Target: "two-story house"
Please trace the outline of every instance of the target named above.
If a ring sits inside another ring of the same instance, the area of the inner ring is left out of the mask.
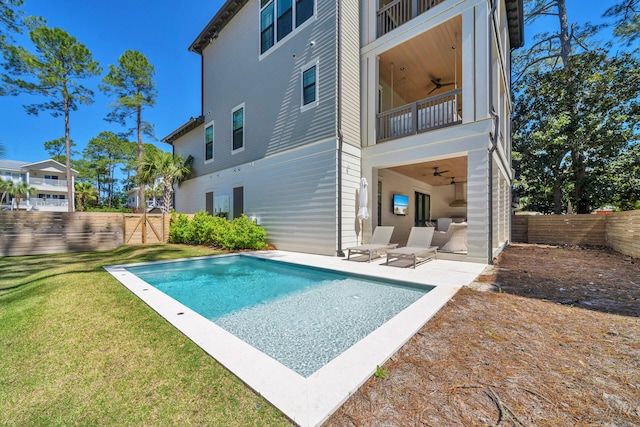
[[[202,93],[201,112],[162,140],[172,145],[175,153],[193,157],[193,178],[182,183],[176,194],[176,209],[183,212],[205,210],[254,217],[267,231],[269,241],[279,249],[340,256],[345,248],[357,244],[359,234],[370,235],[377,225],[395,225],[392,241],[403,245],[412,226],[436,222],[444,232],[450,221],[466,222],[464,247],[453,248],[451,258],[488,263],[510,239],[511,139],[510,52],[523,43],[523,0],[381,0],[365,2],[309,0],[228,0],[189,47],[202,58]],[[367,178],[370,218],[361,223],[357,218],[360,178]],[[394,201],[402,200],[406,207],[394,208]]]
[[[10,191],[2,202],[2,209],[25,209],[43,211],[57,211],[68,212],[66,166],[52,158],[41,161],[30,163],[22,161],[8,160],[0,160],[0,179],[16,183],[25,182],[35,190],[33,195],[29,194],[22,198],[19,207],[15,205],[15,201]],[[72,181],[79,174],[72,168]]]

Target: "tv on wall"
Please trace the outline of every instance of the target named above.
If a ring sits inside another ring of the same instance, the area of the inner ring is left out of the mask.
[[[393,194],[393,211],[395,215],[407,215],[408,211],[409,197],[405,195],[397,194]]]

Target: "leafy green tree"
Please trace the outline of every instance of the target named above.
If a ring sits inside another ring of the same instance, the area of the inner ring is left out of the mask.
[[[93,168],[105,175],[104,181],[106,184],[106,198],[108,207],[112,207],[112,202],[114,193],[115,177],[115,173],[116,167],[125,161],[123,154],[125,147],[128,142],[121,139],[112,132],[108,131],[106,132],[101,132],[98,136],[91,139],[83,151],[83,158],[89,161]]]
[[[127,192],[137,185],[135,178],[138,164],[137,155],[137,143],[133,142],[126,142],[123,153],[124,157],[124,161],[121,168],[121,171],[125,176],[122,181],[124,187]],[[143,156],[148,153],[160,151],[155,145],[147,143],[143,144]]]
[[[45,142],[44,145],[45,150],[47,151],[51,158],[61,163],[66,163],[66,158],[65,154],[66,146],[66,142],[64,137]],[[72,149],[77,145],[72,140],[70,141],[71,147],[71,153],[72,157],[79,153],[75,150]]]
[[[93,206],[98,199],[98,193],[95,187],[91,183],[87,182],[75,182],[75,187],[76,203],[78,211],[86,211],[88,207]]]
[[[616,158],[611,161],[603,174],[599,176],[599,180],[597,188],[603,193],[603,201],[598,206],[612,205],[617,207],[622,210],[636,210],[640,209],[640,144],[636,141],[634,144],[627,148]]]
[[[539,70],[526,74],[521,92],[516,100],[514,119],[514,165],[517,171],[516,193],[523,198],[526,208],[547,212],[562,213],[562,207],[570,200],[578,213],[589,213],[591,208],[617,198],[608,189],[602,178],[606,176],[610,165],[630,148],[637,139],[638,122],[640,118],[640,108],[638,96],[640,92],[640,62],[628,53],[609,58],[605,52],[586,52],[572,57],[572,67],[544,71]]]
[[[109,72],[102,80],[104,84],[100,86],[101,90],[109,95],[114,95],[116,99],[106,120],[127,126],[127,122],[132,121],[134,126],[129,129],[126,135],[132,135],[135,131],[137,138],[137,161],[141,161],[143,157],[143,135],[153,138],[153,125],[142,118],[143,110],[156,104],[157,92],[153,78],[156,71],[144,54],[134,50],[126,50],[118,60],[118,65],[109,65]],[[144,190],[141,186],[138,200],[140,209],[144,208]]]
[[[2,79],[11,95],[22,93],[41,95],[49,100],[45,102],[25,106],[27,113],[37,115],[40,111],[49,110],[54,117],[64,116],[67,193],[67,200],[73,200],[71,164],[70,112],[76,110],[80,104],[92,104],[93,92],[81,84],[80,81],[100,74],[101,69],[98,63],[94,61],[91,52],[73,36],[58,28],[50,28],[42,26],[30,30],[29,35],[37,53],[31,53],[22,47],[8,46],[3,53],[6,61],[4,67],[8,74],[3,74]],[[73,203],[69,203],[69,212],[73,211]]]
[[[640,0],[621,0],[604,13],[604,17],[608,17],[616,19],[614,26],[614,34],[623,42],[628,46],[630,45],[640,37]]]
[[[139,166],[139,182],[143,188],[145,184],[152,184],[158,176],[162,176],[164,189],[163,194],[163,205],[162,209],[164,213],[170,213],[172,208],[173,183],[180,182],[188,176],[190,172],[190,167],[186,165],[182,156],[158,150],[157,152],[151,152],[144,156]]]
[[[12,37],[12,33],[21,33],[22,21],[24,13],[18,8],[23,4],[23,0],[7,0],[0,2],[0,44],[5,45]]]

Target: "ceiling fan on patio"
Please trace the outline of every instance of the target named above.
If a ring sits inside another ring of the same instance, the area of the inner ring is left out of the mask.
[[[449,172],[449,170],[443,171],[438,171],[438,167],[434,167],[434,171],[433,176],[439,177],[448,172]]]
[[[427,94],[429,95],[435,91],[442,88],[443,87],[457,84],[455,82],[441,83],[441,79],[439,78],[436,79],[431,79],[431,82],[434,84],[434,88]]]

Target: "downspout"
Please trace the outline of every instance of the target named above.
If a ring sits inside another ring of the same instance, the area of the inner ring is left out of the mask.
[[[497,147],[499,134],[500,116],[495,112],[493,96],[493,65],[492,61],[493,51],[493,45],[492,34],[494,30],[493,23],[498,0],[493,0],[492,7],[489,16],[489,47],[488,51],[489,61],[489,71],[488,75],[489,79],[489,111],[494,121],[494,131],[492,137],[492,145],[488,153],[489,166],[488,171],[489,176],[488,189],[488,212],[489,216],[488,227],[488,259],[489,264],[493,264],[493,154]]]
[[[337,97],[337,127],[338,147],[337,156],[338,154],[337,165],[337,214],[337,251],[336,255],[343,258],[345,255],[342,249],[342,166],[343,144],[342,119],[342,104],[341,95],[342,89],[341,56],[341,30],[340,26],[341,20],[341,0],[337,0],[336,6],[337,20],[336,18],[337,34],[336,42],[337,44],[336,52],[337,64],[337,89],[336,93]]]

